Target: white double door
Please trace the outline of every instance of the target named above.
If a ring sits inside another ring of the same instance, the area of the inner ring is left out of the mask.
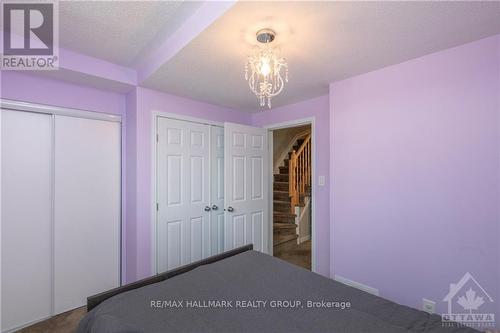
[[[267,252],[268,237],[267,190],[266,172],[267,146],[266,136],[263,129],[253,128],[227,123],[223,127],[162,117],[158,117],[156,122],[157,130],[157,205],[156,250],[157,272],[163,272],[219,253],[244,244],[254,243],[256,250]],[[225,197],[225,193],[229,193],[230,197]],[[246,161],[241,165],[242,158]]]

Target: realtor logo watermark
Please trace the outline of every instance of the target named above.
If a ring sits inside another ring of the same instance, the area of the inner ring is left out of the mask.
[[[0,66],[1,70],[54,70],[58,69],[59,50],[58,43],[58,1],[40,1],[36,2],[18,1],[14,2],[10,1],[2,1],[1,9],[2,25],[3,32],[2,37],[2,50]]]
[[[442,301],[447,303],[447,313],[442,314],[442,322],[444,327],[452,327],[457,325],[483,329],[495,327],[495,315],[488,310],[493,308],[494,300],[470,273],[467,272],[457,283],[450,284],[450,290]]]

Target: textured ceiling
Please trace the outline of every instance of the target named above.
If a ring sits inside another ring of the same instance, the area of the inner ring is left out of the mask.
[[[323,94],[328,91],[328,82],[339,80],[496,34],[500,32],[500,2],[351,2],[239,2],[223,16],[197,37],[143,84],[147,87],[245,111],[258,111],[258,100],[250,92],[244,77],[244,64],[256,31],[260,28],[271,27],[279,33],[276,41],[289,64],[290,80],[282,94],[273,99],[273,106],[288,104]]]
[[[164,38],[174,33],[184,20],[191,15],[193,10],[200,6],[202,2],[162,1],[59,1],[60,46],[87,55],[103,59],[120,65],[131,66],[143,52],[151,48],[156,39]]]

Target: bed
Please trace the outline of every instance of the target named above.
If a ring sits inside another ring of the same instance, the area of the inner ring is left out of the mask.
[[[248,245],[169,272],[165,273],[88,298],[88,312],[79,325],[76,333],[225,332],[379,332],[384,333],[411,332],[478,332],[464,327],[443,328],[440,317],[404,306],[350,287],[254,250]]]

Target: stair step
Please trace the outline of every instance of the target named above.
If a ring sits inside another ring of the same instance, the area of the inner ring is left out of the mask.
[[[294,214],[287,212],[273,212],[273,222],[276,223],[288,223],[295,224],[295,222],[296,214]]]
[[[288,166],[284,167],[280,166],[279,169],[279,173],[282,174],[287,174],[289,173],[289,169]]]
[[[283,182],[288,182],[289,180],[289,175],[287,174],[274,174],[274,181]]]
[[[273,233],[275,234],[286,235],[295,234],[297,229],[297,225],[294,223],[285,223],[281,222],[283,223],[273,223]]]
[[[291,229],[295,230],[297,227],[298,226],[294,223],[284,223],[276,222],[278,223],[273,223],[273,229]]]
[[[273,231],[273,238],[284,237],[289,236],[293,236],[297,234],[297,230],[296,227],[292,227],[294,228],[274,228]],[[294,224],[288,223],[284,223],[286,224],[294,226]]]
[[[291,210],[291,203],[286,201],[275,201],[277,200],[273,201],[273,211],[280,212],[290,212]]]
[[[291,217],[295,218],[296,216],[297,215],[293,213],[283,212],[273,212],[274,217],[275,216],[284,217]]]
[[[289,189],[289,183],[287,182],[274,182],[273,184],[273,188],[274,190],[283,191],[288,191]]]
[[[289,203],[290,199],[289,192],[287,191],[275,191],[277,190],[273,191],[273,199],[275,200],[284,201],[288,201]]]
[[[277,246],[279,245],[293,240],[294,242],[298,237],[296,234],[294,235],[281,236],[273,237],[273,246]]]

